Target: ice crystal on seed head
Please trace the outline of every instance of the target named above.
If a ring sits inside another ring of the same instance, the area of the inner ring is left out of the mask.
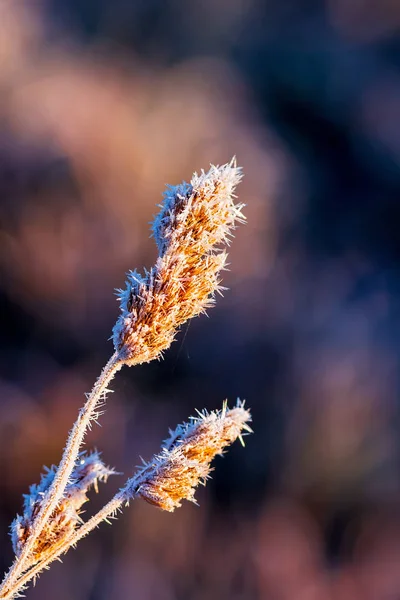
[[[183,183],[175,187],[168,187],[160,211],[153,224],[153,232],[159,251],[159,256],[154,267],[142,276],[136,272],[129,272],[125,290],[118,290],[121,314],[113,330],[114,346],[126,364],[131,365],[149,361],[160,356],[163,351],[168,348],[174,339],[178,327],[191,318],[203,312],[215,303],[214,293],[221,290],[220,272],[225,268],[227,253],[219,248],[221,244],[227,244],[237,223],[245,221],[241,211],[243,204],[234,204],[234,191],[242,176],[241,171],[234,161],[221,167],[212,166],[207,173],[194,174],[190,183]]]
[[[160,454],[155,456],[150,462],[143,465],[135,476],[128,481],[124,489],[127,499],[138,496],[164,510],[172,512],[180,506],[183,499],[195,502],[194,496],[196,487],[200,484],[205,484],[211,472],[210,463],[216,455],[223,453],[225,448],[238,438],[242,439],[243,432],[252,432],[248,424],[251,419],[250,411],[244,408],[244,402],[239,401],[234,409],[228,409],[225,404],[221,411],[206,412],[200,413],[198,417],[192,417],[189,422],[178,426],[164,443]]]
[[[79,456],[62,499],[52,515],[42,533],[39,537],[33,550],[34,557],[38,557],[49,548],[61,541],[80,524],[80,510],[82,506],[88,499],[86,495],[90,488],[94,487],[97,491],[98,481],[106,481],[109,475],[114,474],[113,470],[105,466],[101,460],[99,453],[95,451],[89,454],[82,452]],[[45,468],[45,472],[41,477],[40,483],[32,485],[29,490],[29,494],[24,494],[23,514],[17,516],[11,525],[11,535],[14,552],[18,556],[21,552],[30,532],[34,519],[40,510],[42,501],[54,478],[56,471],[54,464],[51,468]]]
[[[160,256],[163,256],[170,242],[170,232],[177,227],[179,218],[182,218],[183,209],[188,206],[188,202],[193,192],[193,188],[191,184],[184,182],[176,186],[167,185],[164,195],[164,200],[160,207],[160,211],[154,219],[152,226],[152,230],[159,252]]]

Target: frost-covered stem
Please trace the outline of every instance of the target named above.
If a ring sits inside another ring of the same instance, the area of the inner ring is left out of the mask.
[[[105,506],[76,530],[72,531],[42,554],[40,560],[26,571],[10,586],[2,597],[5,600],[12,598],[23,589],[28,582],[37,576],[54,561],[89,533],[103,521],[114,516],[123,504],[134,498],[139,497],[165,510],[172,511],[180,506],[183,499],[194,501],[194,490],[200,483],[204,484],[210,473],[210,463],[217,454],[222,454],[225,448],[238,438],[243,442],[242,436],[252,431],[247,423],[251,420],[250,412],[244,408],[244,402],[238,401],[236,407],[228,409],[225,401],[221,411],[204,412],[170,432],[170,437],[163,443],[162,452],[140,467],[137,471]]]
[[[19,577],[13,580],[12,585],[7,587],[5,595],[0,596],[1,600],[10,600],[28,584],[32,579],[36,577],[54,561],[76,544],[104,521],[116,514],[121,508],[123,504],[136,496],[136,492],[139,492],[141,485],[149,479],[148,468],[140,471],[127,481],[125,485],[113,498],[85,523],[63,540],[61,544],[51,548],[41,561],[33,566],[26,572],[21,571]]]
[[[10,600],[30,581],[37,576],[55,560],[57,559],[71,547],[75,545],[78,541],[87,535],[103,521],[116,513],[127,499],[124,490],[121,490],[97,513],[90,518],[90,519],[63,541],[63,543],[52,550],[49,553],[44,559],[34,566],[26,573],[13,582],[13,586],[8,588],[6,594],[1,596],[2,600]]]
[[[49,550],[48,554],[27,572],[23,574],[15,581],[13,586],[8,588],[6,594],[0,598],[6,600],[13,598],[15,594],[33,578],[37,576],[62,554],[68,551],[68,549],[77,544],[81,539],[87,535],[101,523],[116,513],[124,503],[128,503],[130,499],[135,498],[135,490],[139,489],[141,484],[146,481],[146,471],[141,471],[128,480],[123,488],[101,509],[86,522],[70,535],[59,545]]]
[[[62,496],[74,466],[87,429],[91,422],[95,417],[96,408],[99,402],[107,391],[107,386],[124,364],[116,351],[103,369],[79,414],[68,437],[61,461],[52,484],[47,492],[42,504],[41,509],[34,521],[30,534],[21,553],[16,559],[4,579],[0,588],[0,599],[8,598],[11,590],[17,581],[30,565],[30,555],[36,541],[51,514]]]

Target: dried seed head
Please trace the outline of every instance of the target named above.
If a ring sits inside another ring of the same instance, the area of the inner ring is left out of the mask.
[[[221,411],[199,413],[199,417],[192,417],[189,422],[178,426],[175,431],[170,431],[170,437],[164,442],[161,453],[157,455],[148,463],[143,465],[135,476],[130,479],[123,490],[127,499],[138,496],[164,510],[172,512],[175,508],[180,507],[183,499],[195,502],[194,496],[196,486],[205,483],[211,471],[210,464],[213,458],[218,454],[222,454],[225,447],[229,445],[238,437],[242,440],[242,432],[252,432],[248,424],[251,419],[250,412],[244,408],[244,403],[239,401],[234,409],[227,409],[226,403]]]
[[[79,456],[64,494],[60,502],[37,540],[33,550],[33,558],[37,559],[49,548],[60,542],[76,528],[81,522],[80,516],[82,506],[88,499],[86,495],[89,489],[93,487],[97,490],[98,481],[106,481],[109,475],[114,474],[113,470],[105,466],[101,460],[98,451],[87,455],[84,451]],[[43,498],[54,478],[57,468],[53,465],[50,469],[46,468],[46,472],[41,477],[40,484],[31,485],[29,494],[24,495],[23,516],[17,515],[11,526],[11,535],[14,552],[18,557],[30,533],[33,522],[40,509]]]
[[[159,251],[159,256],[155,266],[142,276],[136,272],[129,272],[126,288],[118,291],[121,310],[121,314],[113,330],[114,345],[122,360],[130,365],[146,362],[158,357],[173,341],[178,327],[190,318],[200,314],[213,305],[215,292],[221,291],[220,272],[225,266],[227,254],[219,249],[220,244],[228,244],[236,223],[245,221],[241,211],[243,204],[234,205],[234,191],[242,176],[241,171],[233,161],[221,167],[212,166],[207,173],[194,174],[190,183],[185,183],[167,189],[161,209],[153,224],[153,232]]]

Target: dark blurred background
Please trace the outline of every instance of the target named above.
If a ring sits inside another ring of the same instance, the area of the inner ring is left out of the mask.
[[[255,434],[217,461],[213,480],[198,495],[200,508],[188,504],[171,515],[136,501],[111,528],[104,525],[41,577],[27,598],[67,600],[398,600],[400,596],[400,378],[400,3],[396,0],[47,0],[0,0],[0,298],[2,319],[0,353],[0,567],[3,572],[13,558],[7,527],[21,506],[21,496],[38,477],[43,464],[57,463],[66,437],[84,397],[113,348],[108,338],[118,312],[112,289],[123,285],[125,270],[152,266],[157,253],[148,228],[166,182],[175,185],[211,163],[224,164],[235,154],[246,175],[238,191],[249,222],[236,233],[224,282],[230,289],[209,314],[185,326],[163,361],[120,372],[101,424],[88,436],[88,446],[101,448],[104,460],[129,476],[141,455],[148,460],[170,428],[200,408],[219,408],[224,398],[244,397],[252,410]],[[101,506],[125,480],[115,476],[87,506],[87,515]]]

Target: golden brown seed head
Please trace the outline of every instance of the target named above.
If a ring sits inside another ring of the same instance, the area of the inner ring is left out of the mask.
[[[178,426],[164,443],[161,454],[157,455],[148,463],[141,467],[138,473],[128,481],[124,489],[126,498],[140,497],[164,510],[172,512],[176,508],[180,507],[183,499],[195,502],[194,496],[196,487],[200,484],[204,484],[211,471],[210,463],[216,455],[223,453],[225,448],[239,437],[242,441],[242,432],[252,432],[248,424],[251,419],[250,412],[244,408],[244,403],[238,401],[237,407],[228,410],[225,404],[222,410],[209,413],[203,412],[196,418],[191,418],[190,422]]]
[[[221,167],[212,166],[207,173],[194,174],[190,183],[185,183],[167,189],[161,209],[153,224],[153,232],[160,253],[155,266],[143,276],[136,272],[129,272],[126,289],[118,290],[121,308],[121,314],[113,330],[114,345],[122,360],[130,365],[146,362],[158,357],[173,341],[178,327],[186,321],[213,306],[215,292],[220,291],[220,273],[226,262],[227,254],[219,248],[221,244],[228,244],[236,223],[244,220],[241,210],[243,206],[234,204],[234,191],[242,176],[234,161]]]

